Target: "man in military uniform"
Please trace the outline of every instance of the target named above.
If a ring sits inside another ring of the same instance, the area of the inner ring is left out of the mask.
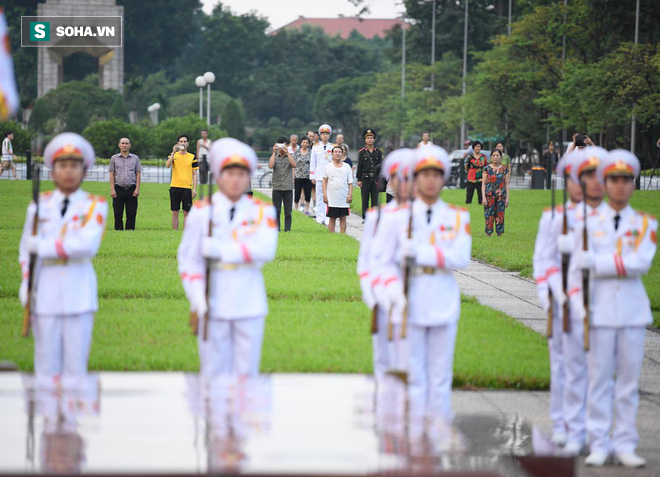
[[[273,205],[260,202],[245,195],[245,191],[257,164],[256,154],[249,146],[235,139],[223,138],[213,143],[210,153],[210,167],[219,189],[210,200],[196,203],[188,217],[178,252],[179,270],[186,295],[199,319],[198,335],[201,372],[204,377],[223,375],[253,376],[258,375],[265,320],[268,311],[267,300],[261,266],[275,258],[277,239],[277,222]],[[211,267],[207,293],[206,282],[207,267]]]
[[[579,321],[580,316],[574,312],[570,313],[569,330],[564,330],[563,323],[564,305],[568,291],[563,289],[562,273],[568,273],[568,268],[562,272],[562,255],[558,248],[558,241],[563,231],[564,217],[568,232],[575,228],[575,217],[582,199],[582,190],[580,184],[572,180],[570,175],[574,162],[580,158],[578,152],[565,155],[557,165],[557,175],[563,179],[569,200],[562,206],[557,206],[554,211],[549,208],[543,212],[539,225],[533,258],[534,274],[540,303],[546,313],[552,308],[552,327],[549,331],[548,344],[550,355],[550,418],[552,422],[552,442],[563,447],[562,452],[571,455],[577,455],[583,448],[586,436],[585,423],[585,414],[587,383],[587,367],[583,341],[583,327]]]
[[[416,198],[411,206],[401,206],[398,211],[382,216],[379,234],[391,239],[380,243],[373,255],[381,277],[394,277],[393,279],[385,278],[386,286],[393,303],[399,303],[406,285],[397,277],[402,257],[409,274],[408,295],[402,299],[408,303],[408,323],[401,323],[408,338],[408,385],[411,417],[416,419],[427,417],[447,422],[452,419],[451,400],[452,370],[458,320],[460,315],[460,291],[452,270],[465,268],[470,262],[471,247],[470,216],[468,210],[447,204],[438,197],[451,171],[451,162],[446,151],[438,146],[426,146],[416,150],[412,167]]]
[[[386,157],[382,171],[383,176],[395,187],[397,192],[396,199],[379,208],[375,207],[368,210],[365,219],[365,223],[358,257],[357,270],[363,295],[363,300],[372,313],[377,304],[376,315],[376,330],[372,329],[373,335],[373,350],[374,374],[378,382],[382,382],[386,372],[390,369],[401,369],[401,360],[399,355],[396,351],[400,348],[398,340],[400,332],[397,336],[390,336],[390,320],[398,317],[391,315],[390,311],[394,304],[386,292],[387,288],[385,281],[392,277],[381,276],[372,257],[380,247],[380,242],[389,240],[389,237],[379,234],[379,225],[382,217],[397,210],[400,204],[396,201],[406,204],[408,199],[408,185],[407,176],[415,151],[408,149],[400,149],[392,152]],[[397,276],[402,283],[402,276],[399,268]],[[392,328],[392,335],[396,332],[393,323]],[[400,306],[399,313],[403,311],[403,306]]]
[[[362,217],[364,218],[369,207],[370,198],[372,207],[378,206],[378,180],[383,159],[382,151],[374,145],[376,134],[375,130],[371,129],[366,129],[363,134],[364,139],[366,144],[364,148],[360,149],[358,155],[358,162],[356,176],[358,181],[358,185],[361,189],[362,205]]]
[[[327,208],[323,201],[323,172],[327,164],[332,163],[332,150],[334,145],[329,142],[332,132],[332,128],[327,124],[323,124],[319,128],[320,141],[313,146],[310,161],[310,179],[315,186],[316,196],[316,221],[320,224],[328,225],[329,220],[326,216],[327,212]]]
[[[639,437],[635,424],[639,399],[639,381],[644,354],[645,327],[653,322],[650,302],[641,278],[650,270],[656,250],[657,221],[654,217],[634,210],[628,202],[635,189],[635,180],[640,172],[640,165],[636,155],[621,149],[609,152],[607,157],[599,162],[596,175],[604,185],[608,198],[607,202],[587,216],[586,223],[581,224],[575,232],[575,250],[571,266],[588,272],[591,279],[591,292],[589,297],[590,339],[590,350],[588,354],[588,378],[589,382],[586,423],[591,452],[584,462],[589,466],[603,466],[612,452],[616,462],[632,468],[645,466],[646,460],[634,453]],[[587,247],[582,247],[583,226],[587,227]]]
[[[40,195],[38,207],[33,202],[29,205],[19,249],[19,260],[24,276],[18,296],[25,307],[30,299],[31,324],[34,335],[34,367],[38,387],[50,388],[60,384],[66,388],[76,388],[86,376],[95,313],[98,309],[97,280],[91,260],[98,252],[105,228],[108,206],[104,198],[87,193],[80,188],[85,174],[95,161],[95,153],[92,145],[77,133],[64,133],[53,138],[44,151],[44,163],[50,170],[56,189]],[[36,261],[33,270],[32,289],[28,298],[29,261],[32,255]],[[34,220],[38,221],[35,235],[33,230]]]

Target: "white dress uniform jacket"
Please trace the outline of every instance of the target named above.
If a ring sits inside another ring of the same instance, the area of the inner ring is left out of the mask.
[[[652,314],[649,299],[643,284],[641,276],[649,272],[656,250],[657,219],[645,213],[636,211],[629,205],[619,212],[619,227],[615,231],[614,218],[618,213],[605,202],[594,211],[589,211],[587,226],[590,253],[594,253],[594,267],[591,273],[591,295],[590,300],[591,322],[594,326],[613,327],[645,326],[652,323]],[[582,250],[583,223],[578,222],[575,232],[576,250]],[[578,281],[581,290],[581,272],[575,260],[571,262],[571,279]]]
[[[32,310],[35,315],[76,315],[98,311],[97,280],[91,260],[98,252],[104,232],[108,207],[105,199],[79,189],[68,197],[69,202],[65,216],[61,215],[65,195],[58,190],[46,192],[40,195],[38,236],[41,240],[39,248],[33,292],[36,300],[36,307]],[[32,233],[32,226],[36,207],[34,203],[29,205],[19,249],[19,257],[24,279],[28,279],[29,255],[26,244],[27,239]]]
[[[210,317],[214,319],[231,320],[265,316],[268,312],[266,292],[261,267],[274,259],[277,245],[277,225],[274,208],[269,204],[244,196],[234,204],[221,193],[217,192],[213,194],[213,227],[212,236],[222,244],[222,260],[212,262],[210,304]],[[205,294],[205,277],[206,263],[201,251],[202,238],[208,235],[210,206],[207,201],[198,201],[187,217],[186,225],[178,251],[179,272],[188,298]],[[230,222],[230,209],[235,206],[233,218]]]

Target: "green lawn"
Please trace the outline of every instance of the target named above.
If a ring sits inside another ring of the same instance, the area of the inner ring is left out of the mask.
[[[96,319],[90,364],[92,370],[198,370],[195,340],[188,328],[188,308],[176,270],[176,250],[182,233],[170,231],[167,185],[144,184],[142,189],[136,232],[114,232],[111,220],[100,251],[94,262],[99,280],[100,309]],[[263,372],[351,372],[368,373],[372,371],[369,311],[360,303],[360,292],[355,269],[358,243],[349,237],[330,234],[308,217],[295,211],[292,232],[280,235],[276,260],[264,268],[271,312],[267,320],[262,366]],[[466,299],[460,324],[455,367],[456,386],[546,388],[549,380],[547,348],[544,338],[505,315]],[[0,225],[5,251],[0,260],[0,360],[12,360],[23,370],[32,369],[32,342],[19,337],[22,312],[16,296],[20,281],[17,250],[30,190],[30,183],[2,181],[0,185]],[[84,185],[87,190],[108,196],[108,184],[91,183]]]
[[[551,199],[549,191],[533,190],[511,190],[510,207],[506,210],[505,231],[502,237],[486,237],[484,227],[483,207],[477,204],[476,193],[472,205],[465,205],[465,190],[455,189],[447,189],[442,192],[443,199],[450,203],[468,207],[471,214],[471,224],[473,239],[472,257],[506,269],[519,272],[526,277],[532,277],[532,261],[535,239],[542,210],[550,205]],[[650,298],[654,317],[654,327],[660,327],[660,254],[656,253],[651,270],[643,279],[648,294]],[[632,198],[632,206],[640,210],[656,215],[660,212],[660,193],[656,191],[636,191]],[[357,187],[352,206],[353,213],[361,214],[361,198]],[[561,201],[561,191],[557,191],[557,201]]]

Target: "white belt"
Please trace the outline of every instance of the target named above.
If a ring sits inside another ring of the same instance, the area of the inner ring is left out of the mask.
[[[413,265],[410,269],[411,276],[428,275],[440,275],[449,274],[449,271],[445,269],[425,266]]]
[[[89,258],[69,258],[67,259],[42,259],[41,265],[46,266],[70,265],[78,264],[82,264],[91,262]]]
[[[211,262],[211,269],[215,270],[230,271],[240,269],[258,269],[258,266],[254,264],[247,264],[239,263],[233,264],[225,263],[218,260]]]

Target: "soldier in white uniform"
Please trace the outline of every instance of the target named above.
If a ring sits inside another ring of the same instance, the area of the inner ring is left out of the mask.
[[[608,199],[602,207],[588,216],[586,223],[588,244],[587,251],[583,251],[581,226],[576,231],[576,259],[571,263],[581,270],[588,270],[591,278],[590,310],[590,350],[588,355],[589,384],[587,410],[587,429],[591,452],[585,461],[586,465],[603,466],[612,452],[616,461],[628,467],[645,466],[645,459],[635,454],[639,436],[635,426],[639,397],[639,380],[644,354],[645,327],[653,322],[650,302],[642,282],[642,275],[649,272],[656,250],[657,219],[634,209],[628,204],[635,187],[635,178],[639,175],[640,165],[636,155],[624,150],[614,150],[598,165],[597,176],[604,184]],[[614,422],[613,435],[609,436]]]
[[[95,160],[94,150],[89,142],[76,133],[64,133],[53,138],[44,151],[44,163],[49,168],[56,187],[54,191],[41,194],[39,202],[37,235],[31,235],[36,208],[34,203],[29,205],[19,250],[19,260],[24,275],[19,295],[23,307],[27,305],[29,258],[32,253],[37,257],[31,297],[31,321],[35,342],[34,368],[38,387],[52,387],[60,384],[66,388],[75,388],[86,375],[95,313],[98,309],[97,280],[91,260],[98,252],[105,228],[108,206],[105,198],[87,193],[80,188],[84,176]]]
[[[416,150],[413,164],[414,186],[417,197],[410,207],[403,207],[397,212],[385,215],[381,220],[381,233],[391,237],[375,254],[375,260],[383,277],[396,276],[391,265],[391,256],[398,256],[401,262],[406,261],[409,267],[408,322],[408,376],[410,411],[413,418],[426,416],[445,421],[451,420],[451,390],[453,374],[452,370],[458,319],[460,315],[460,291],[452,270],[465,268],[470,260],[471,249],[470,216],[466,209],[448,205],[438,197],[451,171],[451,162],[445,150],[437,146],[427,146]],[[402,291],[404,285],[394,279],[388,286]]]
[[[373,313],[377,303],[376,316],[376,331],[373,335],[373,348],[374,374],[378,382],[382,381],[387,370],[392,368],[401,369],[399,360],[394,364],[392,345],[394,340],[399,341],[400,335],[392,326],[392,342],[389,338],[389,330],[390,310],[394,304],[386,291],[385,280],[380,275],[372,256],[381,246],[381,242],[390,238],[378,233],[380,220],[383,215],[396,211],[399,207],[398,199],[405,205],[408,199],[408,189],[407,172],[414,156],[414,151],[410,149],[400,149],[394,151],[387,156],[382,169],[382,173],[396,191],[396,198],[385,205],[369,209],[366,214],[357,267],[364,302]],[[402,283],[403,277],[397,260],[391,270],[397,271],[396,278]],[[399,311],[395,313],[394,320],[402,312],[405,303],[401,302]]]
[[[277,241],[277,223],[273,206],[256,200],[243,194],[257,165],[256,153],[249,146],[235,139],[223,138],[213,143],[210,153],[211,169],[220,190],[213,194],[212,201],[198,201],[188,217],[178,252],[179,271],[188,300],[199,318],[199,346],[201,373],[207,377],[222,375],[258,375],[265,319],[268,311],[266,292],[261,267],[275,257]],[[206,280],[207,262],[210,267],[210,290],[207,303]],[[204,328],[208,321],[207,340],[204,340]],[[209,222],[212,218],[211,233],[209,237]],[[203,319],[208,310],[209,320]]]
[[[320,224],[328,225],[329,220],[326,216],[326,204],[323,203],[323,183],[322,176],[326,165],[332,162],[332,149],[334,145],[329,142],[332,133],[332,129],[328,124],[324,124],[319,127],[318,133],[321,139],[319,143],[313,146],[310,161],[310,178],[315,185],[316,193],[316,221]]]
[[[557,206],[554,212],[547,208],[542,215],[536,240],[534,256],[534,275],[537,285],[538,296],[543,308],[547,312],[552,305],[553,323],[549,345],[551,371],[550,394],[550,416],[553,426],[552,442],[564,446],[563,453],[577,455],[584,446],[586,433],[585,428],[585,411],[587,387],[587,366],[583,340],[583,327],[579,321],[580,315],[570,311],[569,331],[565,332],[563,328],[563,314],[567,291],[563,290],[562,273],[562,256],[558,247],[558,242],[563,231],[564,214],[566,217],[567,231],[571,232],[575,226],[575,217],[578,205],[582,200],[582,189],[579,183],[572,180],[570,175],[574,162],[579,159],[579,151],[565,155],[557,165],[557,175],[563,179],[569,200],[562,206]],[[550,289],[554,303],[550,303]]]

